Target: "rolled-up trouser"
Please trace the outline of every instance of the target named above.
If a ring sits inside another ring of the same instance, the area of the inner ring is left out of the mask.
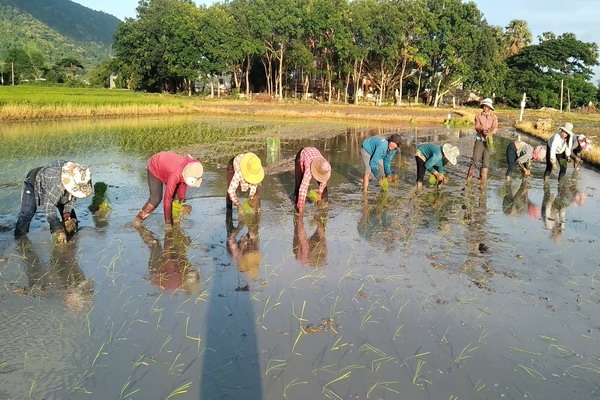
[[[371,168],[370,165],[372,155],[363,148],[361,148],[362,172],[364,174],[372,174]],[[378,169],[379,177],[381,178],[385,176],[384,166],[383,164],[383,160],[379,160],[378,165]]]
[[[485,141],[481,140],[476,140],[474,144],[472,157],[471,164],[476,166],[478,162],[482,161],[481,168],[489,168],[490,156],[491,156],[489,148],[487,146]]]

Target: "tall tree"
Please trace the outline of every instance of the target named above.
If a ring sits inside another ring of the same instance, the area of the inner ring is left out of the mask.
[[[513,56],[517,54],[525,47],[532,43],[532,35],[527,23],[525,20],[520,20],[516,19],[509,22],[505,29],[505,35],[507,43],[507,56],[509,57]]]

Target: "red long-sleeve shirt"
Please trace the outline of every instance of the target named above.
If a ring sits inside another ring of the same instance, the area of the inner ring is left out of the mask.
[[[152,156],[148,163],[148,171],[166,185],[163,198],[164,218],[167,223],[172,222],[172,204],[176,191],[180,200],[185,200],[187,187],[182,174],[184,168],[190,164],[198,161],[190,157],[185,157],[173,152],[161,152]]]

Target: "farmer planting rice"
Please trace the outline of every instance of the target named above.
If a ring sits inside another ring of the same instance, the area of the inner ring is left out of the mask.
[[[78,230],[77,218],[74,208],[76,198],[84,198],[92,194],[91,172],[87,166],[61,160],[54,162],[47,166],[35,168],[29,171],[24,182],[21,207],[14,234],[16,238],[24,236],[29,232],[30,223],[36,212],[38,206],[42,206],[52,234],[57,243],[67,243],[67,234],[73,234]],[[57,209],[62,219],[62,221],[56,214]]]
[[[531,174],[530,168],[530,161],[539,162],[545,160],[545,149],[542,148],[543,151],[534,152],[534,148],[529,144],[521,140],[521,136],[518,134],[512,135],[512,140],[507,147],[506,152],[506,158],[508,165],[505,177],[505,181],[510,181],[512,172],[513,172],[517,166],[525,178]]]
[[[571,151],[571,158],[574,163],[574,167],[576,171],[579,170],[581,163],[582,165],[581,153],[586,150],[591,150],[591,139],[583,135],[578,135],[576,140],[573,140]]]
[[[546,154],[546,168],[544,174],[544,185],[548,185],[550,176],[553,171],[559,170],[558,178],[558,182],[561,182],[566,173],[567,167],[567,159],[571,157],[571,153],[573,146],[573,141],[575,136],[573,132],[573,123],[566,122],[555,134],[551,136],[547,143]]]
[[[471,163],[467,175],[467,182],[471,179],[478,163],[481,163],[480,170],[480,180],[484,181],[487,180],[491,153],[491,149],[493,145],[493,135],[498,131],[498,123],[497,116],[492,113],[494,109],[491,98],[485,98],[481,103],[482,112],[476,115],[475,120],[475,126],[476,134]]]
[[[152,156],[148,162],[148,184],[150,193],[150,197],[146,203],[135,218],[134,222],[134,226],[140,226],[143,221],[153,212],[160,203],[162,198],[164,209],[164,217],[166,229],[171,229],[173,224],[172,207],[172,202],[177,197],[180,202],[185,203],[187,187],[198,187],[201,185],[203,173],[203,167],[200,161],[189,156],[185,157],[173,152],[161,152]],[[188,214],[192,206],[185,204],[181,205],[187,209],[183,214]],[[163,184],[166,185],[163,198]]]
[[[363,170],[363,193],[367,194],[371,173],[377,179],[380,186],[384,185],[384,178],[392,178],[391,161],[396,154],[401,143],[401,136],[398,134],[393,134],[387,139],[380,137],[372,137],[363,141],[361,147],[361,154]]]
[[[254,210],[258,210],[259,199],[256,195],[258,186],[264,178],[265,174],[260,158],[254,153],[250,152],[243,154],[239,154],[230,160],[227,167],[227,183],[228,187],[226,201],[226,206],[228,210],[235,206],[238,208],[238,216],[242,217],[244,213],[243,208],[236,195],[237,188],[241,187],[242,192],[249,191],[249,202]]]
[[[328,201],[328,195],[327,182],[331,175],[331,165],[321,154],[315,147],[305,147],[298,151],[295,158],[295,187],[294,194],[295,208],[299,215],[303,213],[311,180],[314,178],[319,185],[317,202]]]
[[[449,163],[452,165],[456,165],[459,152],[459,148],[448,143],[447,143],[442,146],[431,144],[424,144],[417,146],[415,157],[417,168],[417,191],[422,188],[425,172],[426,170],[432,174],[433,174],[439,187],[444,181],[445,164]]]

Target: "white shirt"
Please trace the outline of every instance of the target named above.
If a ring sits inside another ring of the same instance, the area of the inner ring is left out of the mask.
[[[566,157],[570,157],[571,153],[573,139],[573,135],[568,135],[567,139],[563,139],[561,132],[556,132],[548,141],[548,145],[550,152],[550,161],[555,164],[556,160],[556,155],[559,154],[565,153]]]

